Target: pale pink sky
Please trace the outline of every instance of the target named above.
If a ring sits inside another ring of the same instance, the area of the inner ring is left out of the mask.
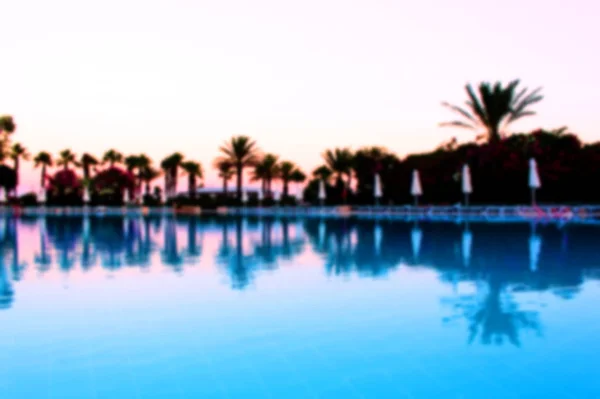
[[[42,149],[57,152],[64,147],[99,154],[113,146],[126,153],[145,152],[157,159],[177,150],[204,163],[209,183],[218,183],[210,165],[221,142],[235,134],[248,134],[257,140],[261,148],[297,162],[308,171],[319,164],[322,150],[336,146],[383,145],[402,154],[429,149],[454,135],[465,141],[473,136],[465,131],[439,128],[436,124],[452,116],[438,104],[442,101],[461,102],[464,98],[463,84],[483,80],[507,80],[517,77],[530,89],[541,85],[546,98],[536,109],[539,115],[514,126],[514,130],[567,125],[585,140],[600,140],[596,87],[600,87],[600,60],[594,38],[600,37],[600,6],[589,0],[505,0],[497,7],[480,0],[361,1],[321,0],[289,1],[275,0],[233,1],[133,0],[22,0],[3,1],[0,28],[0,114],[13,114],[19,127],[14,137],[34,153]],[[37,184],[37,174],[26,164],[21,193]]]

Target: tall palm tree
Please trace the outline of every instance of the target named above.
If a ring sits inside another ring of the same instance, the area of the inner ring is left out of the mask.
[[[12,117],[13,116],[5,115],[0,117],[0,164],[4,164],[3,163],[5,159],[8,154],[9,136],[16,130],[16,126]]]
[[[63,166],[64,170],[67,170],[71,164],[77,165],[76,156],[70,149],[64,149],[66,150],[62,150],[59,154],[59,158],[56,162],[58,166]]]
[[[137,176],[137,186],[140,187],[142,186],[143,180],[142,178],[143,170],[152,166],[152,160],[145,154],[140,154],[138,157],[137,169],[138,171],[136,178]]]
[[[306,179],[307,178],[306,174],[299,169],[295,169],[291,174],[290,177],[290,181],[298,184],[303,183]]]
[[[234,166],[232,162],[228,159],[220,157],[215,160],[213,164],[214,168],[218,170],[218,176],[222,179],[223,183],[223,192],[226,196],[228,192],[228,181],[233,177],[234,173]]]
[[[114,167],[115,164],[123,161],[123,154],[114,149],[109,149],[109,150],[105,152],[102,159],[103,163],[108,163],[110,168]]]
[[[191,161],[186,161],[181,164],[181,168],[187,173],[188,177],[188,192],[191,198],[195,198],[196,195],[197,179],[203,179],[203,172],[201,164],[197,162]]]
[[[322,165],[318,167],[312,172],[313,178],[320,180],[327,181],[330,179],[333,174],[332,170],[327,166],[326,165]]]
[[[261,181],[261,191],[264,195],[268,192],[267,181],[267,177],[268,173],[266,169],[266,165],[261,162],[257,162],[254,166],[250,179],[252,181]]]
[[[322,156],[327,166],[336,176],[339,181],[344,182],[344,176],[347,176],[346,186],[349,187],[351,182],[352,169],[354,156],[353,152],[348,148],[336,148],[333,150],[328,150],[324,152]]]
[[[142,168],[139,173],[140,178],[145,184],[145,195],[150,195],[151,193],[150,186],[152,181],[159,177],[161,173],[160,172],[160,171],[156,169],[149,165],[149,166]]]
[[[139,166],[140,157],[137,155],[130,155],[125,157],[123,161],[126,167],[127,171],[133,174],[135,173],[135,171]]]
[[[2,115],[4,116],[0,116],[0,133],[6,133],[11,134],[16,130],[16,126],[14,122],[13,117],[8,115]]]
[[[100,162],[92,155],[88,153],[84,153],[81,157],[79,163],[80,164],[83,171],[84,182],[85,181],[89,181],[91,177],[90,168],[98,164]]]
[[[230,139],[230,140],[220,147],[220,150],[228,160],[232,162],[236,173],[237,196],[238,200],[241,200],[243,184],[242,178],[243,176],[243,171],[245,168],[254,166],[258,160],[258,149],[255,141],[251,140],[248,136],[237,136]]]
[[[264,155],[260,161],[256,164],[255,168],[259,168],[259,174],[263,174],[263,179],[267,194],[272,194],[272,181],[279,176],[279,162],[278,156],[269,153]]]
[[[40,185],[43,189],[45,187],[46,173],[47,169],[53,165],[53,160],[51,154],[44,151],[40,151],[33,159],[34,163],[34,167],[37,168],[41,166],[41,174]]]
[[[13,191],[16,193],[18,188],[19,180],[19,168],[21,160],[29,160],[31,156],[27,149],[19,143],[15,143],[11,148],[10,155],[14,163],[14,168],[16,180],[16,185]]]
[[[306,177],[298,168],[293,162],[288,161],[284,161],[279,164],[279,177],[282,181],[283,187],[283,196],[286,197],[289,195],[289,183],[298,181],[302,177],[302,182]]]
[[[169,197],[174,196],[176,192],[177,186],[177,181],[179,169],[183,161],[184,157],[181,153],[177,152],[170,155],[163,159],[161,163],[161,167],[165,174],[165,194]]]
[[[467,107],[462,107],[443,102],[442,105],[459,114],[463,120],[456,120],[439,124],[443,126],[451,126],[464,128],[482,132],[488,142],[498,142],[505,133],[504,129],[511,123],[526,116],[535,115],[535,112],[530,110],[530,106],[541,101],[543,97],[540,93],[541,87],[529,92],[526,87],[517,92],[518,80],[514,80],[504,87],[501,82],[497,82],[493,85],[487,82],[483,82],[478,85],[478,95],[470,83],[465,86],[468,98],[465,103]]]

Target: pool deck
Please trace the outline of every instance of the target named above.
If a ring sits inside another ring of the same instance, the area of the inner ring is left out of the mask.
[[[321,207],[303,206],[245,207],[219,208],[215,210],[202,210],[197,207],[145,207],[137,206],[115,207],[30,207],[20,208],[0,206],[0,215],[27,216],[127,216],[131,217],[142,216],[165,216],[184,215],[191,216],[205,214],[257,216],[282,216],[329,218],[337,218],[352,217],[364,219],[411,221],[420,220],[443,221],[517,222],[529,222],[533,221],[567,223],[600,224],[600,206],[592,205],[581,205],[575,206],[556,205],[552,206],[329,206]]]

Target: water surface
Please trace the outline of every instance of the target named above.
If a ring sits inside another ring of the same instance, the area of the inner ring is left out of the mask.
[[[3,398],[378,398],[600,398],[600,372],[596,364],[600,348],[600,229],[581,226],[422,224],[344,220],[197,218],[188,219],[152,218],[147,219],[52,217],[41,219],[0,219],[0,390]]]

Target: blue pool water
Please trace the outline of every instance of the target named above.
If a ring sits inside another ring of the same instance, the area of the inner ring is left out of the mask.
[[[0,397],[4,399],[80,398],[458,398],[600,398],[600,230],[592,227],[470,224],[416,224],[348,220],[252,219],[124,219],[113,217],[90,219],[56,217],[43,219],[0,219]]]

